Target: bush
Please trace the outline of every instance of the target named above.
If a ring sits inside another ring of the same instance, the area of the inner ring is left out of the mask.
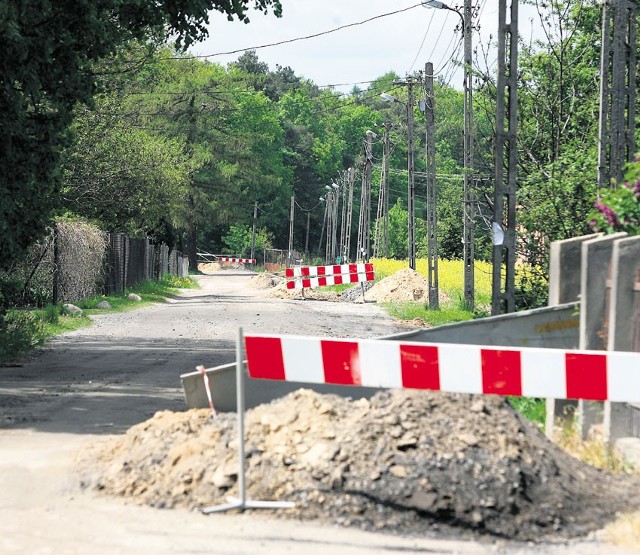
[[[43,322],[36,316],[28,312],[12,310],[5,313],[0,319],[0,360],[5,360],[14,357],[27,351],[43,343],[46,337],[44,326]]]
[[[595,231],[609,234],[617,232],[626,232],[630,235],[640,234],[640,158],[636,157],[633,163],[628,164],[624,184],[614,188],[601,189],[598,193],[598,197],[594,205],[589,224]]]

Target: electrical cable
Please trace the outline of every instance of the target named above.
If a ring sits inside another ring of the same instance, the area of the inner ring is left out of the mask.
[[[234,50],[203,55],[195,55],[188,57],[170,57],[164,59],[205,59],[218,56],[235,54],[252,50],[257,50],[310,39],[329,34],[348,28],[365,24],[375,20],[405,12],[416,8],[422,6],[422,2],[409,7],[375,16],[361,21],[347,24],[325,31],[303,36],[271,43],[244,48]]]
[[[435,10],[431,12],[431,17],[419,48],[417,53],[409,69],[406,73],[408,74],[413,68],[421,52],[429,32],[435,14]]]

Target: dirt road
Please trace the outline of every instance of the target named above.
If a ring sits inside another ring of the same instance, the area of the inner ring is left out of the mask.
[[[213,366],[233,361],[236,327],[251,331],[357,337],[373,337],[404,330],[374,305],[267,299],[262,291],[245,287],[252,273],[240,271],[227,271],[199,277],[202,289],[185,291],[168,302],[135,311],[98,316],[92,327],[62,336],[15,366],[0,367],[0,553],[84,554],[185,553],[283,553],[304,550],[309,555],[331,552],[349,554],[384,552],[390,553],[477,554],[500,553],[600,554],[630,553],[600,544],[596,540],[531,546],[488,540],[474,542],[445,539],[408,538],[288,521],[276,521],[267,515],[245,514],[202,515],[196,512],[159,510],[128,504],[81,490],[74,464],[78,452],[110,434],[119,434],[161,410],[182,411],[185,407],[178,376],[200,364]]]

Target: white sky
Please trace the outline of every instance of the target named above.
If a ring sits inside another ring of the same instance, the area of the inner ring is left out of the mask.
[[[276,64],[291,67],[297,75],[312,79],[317,85],[348,84],[374,80],[392,69],[402,77],[424,67],[425,62],[430,61],[457,89],[462,87],[462,72],[448,64],[461,38],[460,32],[455,30],[461,18],[453,11],[432,9],[419,6],[407,11],[315,38],[256,50],[259,59],[275,71]],[[282,18],[251,11],[249,24],[228,21],[224,15],[215,12],[211,14],[209,29],[210,38],[190,49],[193,54],[205,55],[262,45],[326,31],[340,26],[358,22],[380,15],[416,5],[420,0],[398,0],[394,2],[379,0],[281,0],[283,11]],[[495,39],[497,32],[498,0],[478,0],[480,33],[473,33],[474,49],[481,42],[486,50],[489,44],[489,34]],[[530,32],[529,10],[520,2],[520,33],[527,36]],[[225,65],[237,59],[241,53],[211,57],[210,60]],[[335,88],[345,92],[351,91],[352,84]],[[495,46],[490,46],[491,57],[495,58]],[[458,60],[463,56],[460,48]],[[450,7],[458,6],[451,1]]]

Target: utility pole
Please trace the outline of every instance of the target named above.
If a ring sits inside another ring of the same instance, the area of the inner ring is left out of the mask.
[[[515,312],[516,215],[517,126],[517,86],[518,0],[511,0],[510,21],[506,23],[507,8],[506,4],[507,0],[499,0],[498,45],[498,64],[496,110],[495,181],[494,201],[493,238],[492,295],[492,314],[496,315],[504,312]],[[503,264],[506,269],[503,292],[502,269]],[[508,66],[506,55],[507,45],[509,49]],[[505,153],[507,158],[505,165]]]
[[[437,200],[435,146],[435,96],[433,78],[433,64],[429,61],[425,66],[425,106],[426,128],[426,167],[427,203],[426,210],[427,232],[428,276],[429,308],[434,310],[439,308],[438,259],[437,228]]]
[[[345,227],[345,232],[344,255],[346,261],[350,260],[351,246],[351,230],[352,226],[353,204],[354,187],[355,177],[355,171],[352,167],[347,170],[348,194],[347,219]]]
[[[340,180],[341,187],[342,203],[341,224],[339,246],[338,256],[340,256],[345,263],[347,256],[345,255],[346,235],[347,229],[346,224],[347,202],[347,182],[344,171]]]
[[[253,225],[252,233],[251,254],[251,259],[255,259],[255,245],[256,229],[257,215],[258,205],[257,201],[254,202]]]
[[[390,141],[389,132],[392,124],[384,124],[383,147],[383,158],[377,210],[375,226],[373,257],[375,258],[381,256],[388,257],[388,213],[389,209],[388,188],[389,162],[389,145]]]
[[[327,221],[328,209],[328,204],[325,199],[321,198],[320,201],[325,203],[325,209],[324,213],[320,239],[317,251],[319,257],[321,253],[321,248],[324,235],[325,227]]]
[[[333,262],[338,255],[338,228],[339,206],[340,195],[339,188],[336,184],[332,184],[333,189],[332,193],[333,205],[333,226],[331,240],[331,250],[330,263],[334,263]]]
[[[309,255],[309,241],[310,221],[310,210],[307,214],[306,234],[305,239],[305,256],[308,257]]]
[[[293,244],[294,224],[295,202],[295,196],[291,196],[290,217],[289,239],[288,252],[288,267],[292,266],[291,265],[293,254]]]
[[[599,188],[612,186],[612,179],[621,184],[624,178],[623,172],[625,163],[632,160],[635,153],[635,113],[636,95],[635,91],[636,75],[636,3],[628,0],[604,0],[603,5],[601,54],[601,64],[598,169],[598,184]]]
[[[363,167],[360,214],[357,249],[358,250],[356,258],[361,257],[366,261],[370,255],[370,215],[371,193],[371,177],[373,161],[372,146],[372,140],[376,135],[371,131],[367,131],[365,145],[365,159]]]
[[[332,230],[332,217],[333,213],[332,198],[331,192],[327,191],[325,195],[326,203],[326,213],[327,215],[326,220],[327,224],[326,226],[327,236],[325,246],[325,251],[324,256],[325,264],[327,264],[329,259],[330,253],[330,246]]]
[[[473,135],[474,131],[472,99],[472,0],[464,0],[463,27],[464,49],[464,164],[463,207],[463,251],[464,273],[464,297],[467,307],[472,311],[475,303],[474,280],[474,272],[475,212],[475,198],[473,162],[474,146]]]
[[[416,269],[415,221],[415,191],[414,168],[414,154],[413,150],[414,130],[413,107],[413,87],[414,83],[412,78],[407,78],[408,97],[407,104],[407,132],[408,136],[407,140],[408,180],[408,251],[409,267],[414,270]]]
[[[408,185],[408,199],[407,203],[408,219],[408,255],[409,267],[415,271],[416,266],[415,253],[416,249],[415,242],[415,192],[414,169],[414,157],[413,146],[414,134],[413,103],[413,87],[415,82],[413,77],[408,76],[406,81],[394,81],[393,85],[402,85],[407,86],[408,93],[408,97],[406,105],[407,131],[407,149]],[[399,102],[398,99],[383,92],[380,96],[385,101]]]

